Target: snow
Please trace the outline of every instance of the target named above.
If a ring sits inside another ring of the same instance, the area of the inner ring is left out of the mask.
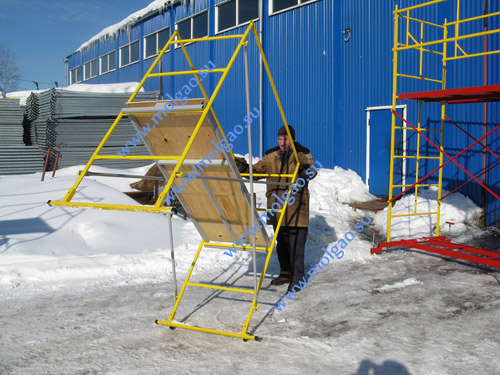
[[[10,92],[6,94],[6,98],[11,99],[20,99],[20,105],[25,107],[27,99],[31,93],[40,93],[47,90],[28,90],[26,91],[20,91]]]
[[[63,90],[67,90],[81,92],[107,93],[133,93],[139,85],[139,82],[125,82],[121,83],[101,84],[85,84],[79,83],[68,86]],[[140,92],[144,92],[144,88],[140,88]]]
[[[440,231],[446,233],[461,234],[477,227],[481,213],[481,209],[467,197],[457,192],[445,198],[441,204],[441,208]],[[391,233],[391,238],[414,238],[435,235],[437,224],[437,215],[429,215],[398,217],[392,218]],[[416,212],[436,212],[438,204],[437,198],[438,192],[436,187],[432,187],[428,189],[419,190],[416,204],[417,208]],[[393,207],[393,215],[409,214],[415,212],[415,194],[404,195]],[[388,208],[386,208],[375,216],[375,224],[383,233],[387,233],[387,220]],[[449,192],[443,189],[442,196],[446,195]],[[451,225],[445,222],[451,222],[455,224]]]
[[[81,51],[83,49],[89,46],[94,42],[100,39],[110,38],[115,36],[122,30],[129,30],[133,24],[143,17],[157,11],[161,12],[166,9],[169,5],[173,4],[175,0],[155,0],[146,7],[130,15],[121,21],[117,23],[106,28],[81,45],[75,52]]]
[[[419,281],[414,278],[409,278],[401,282],[397,282],[391,285],[385,285],[379,288],[374,289],[376,290],[383,291],[391,291],[395,289],[401,289],[411,285],[421,284],[423,283]]]
[[[313,372],[335,374],[497,374],[500,363],[497,355],[500,348],[500,302],[497,297],[500,283],[498,272],[413,251],[394,250],[370,257],[371,236],[366,229],[349,244],[342,259],[331,263],[279,313],[272,308],[286,291],[286,286],[272,287],[268,282],[279,273],[279,266],[274,253],[259,298],[260,308],[253,315],[249,331],[263,338],[259,343],[154,325],[156,319],[166,320],[174,304],[167,218],[159,214],[49,207],[46,201],[61,199],[75,180],[80,166],[57,171],[56,177],[40,182],[40,174],[0,177],[0,367],[1,374],[89,374],[93,373],[128,374],[174,373],[179,374],[203,374],[249,373],[300,374]],[[306,269],[310,269],[323,255],[322,247],[333,246],[365,213],[374,218],[371,212],[357,211],[342,203],[360,201],[371,197],[358,175],[349,170],[323,168],[309,186],[311,193],[311,217],[306,252]],[[188,287],[175,319],[194,325],[240,332],[250,305],[247,298],[235,293]],[[203,252],[193,273],[193,282],[221,283],[236,287],[251,287],[253,266],[251,253],[239,252],[233,259],[223,255],[224,249]],[[90,177],[84,179],[73,201],[137,204],[121,192],[133,190],[127,185],[137,180]],[[443,215],[458,222],[452,229],[454,239],[481,239],[484,233],[474,226],[478,207],[461,195],[453,194],[443,202]],[[190,221],[173,216],[174,242],[179,288],[187,273],[201,239]],[[424,233],[432,223],[417,221],[410,231],[402,224],[398,235]],[[419,204],[433,206],[433,197],[431,191],[419,193]],[[264,185],[256,185],[258,206],[264,204]],[[137,175],[145,174],[147,167],[115,172]],[[404,209],[413,198],[399,200],[395,210]],[[114,172],[113,168],[93,167],[95,172]],[[383,212],[373,219],[383,229]],[[493,248],[500,249],[500,239],[488,242]],[[259,254],[258,269],[264,263]]]
[[[140,82],[126,82],[122,83],[102,84],[82,84],[80,83],[71,85],[64,88],[55,88],[58,90],[65,90],[81,92],[109,93],[133,93],[138,86]],[[27,90],[25,91],[19,91],[7,93],[7,98],[16,98],[20,99],[20,105],[25,106],[28,98],[31,93],[40,93],[48,90]],[[144,92],[144,88],[140,88],[140,92]]]

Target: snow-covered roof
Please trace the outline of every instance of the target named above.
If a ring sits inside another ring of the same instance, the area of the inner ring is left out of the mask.
[[[117,35],[120,31],[129,29],[139,20],[155,12],[162,12],[166,10],[167,6],[172,5],[180,0],[154,0],[146,7],[130,15],[121,21],[117,23],[106,28],[81,45],[76,51],[77,52],[87,47],[97,40],[113,37]]]
[[[139,82],[122,82],[124,83],[100,84],[75,84],[68,86],[64,88],[57,88],[57,90],[64,90],[84,92],[111,93],[133,93],[139,84]],[[8,98],[16,98],[20,99],[20,105],[26,105],[27,99],[31,93],[40,93],[47,90],[28,90],[22,91],[10,92],[6,94]],[[141,88],[141,93],[145,90]]]

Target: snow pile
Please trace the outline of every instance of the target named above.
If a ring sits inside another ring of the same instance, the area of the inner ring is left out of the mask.
[[[450,232],[455,234],[464,232],[467,226],[477,226],[481,210],[472,200],[460,193],[454,193],[442,200],[441,207],[440,231],[444,231],[448,234],[448,225],[446,221],[456,223],[451,228]],[[435,235],[437,220],[437,215],[419,215],[417,216],[398,217],[392,218],[391,233],[391,238],[414,238]],[[437,187],[431,187],[430,189],[420,190],[417,199],[417,212],[436,212],[437,208]],[[415,212],[415,194],[403,196],[400,200],[397,201],[392,211],[393,215],[398,215],[411,213]],[[385,233],[387,233],[387,222],[388,208],[386,208],[375,216],[375,225]],[[442,195],[449,193],[443,189]]]
[[[330,248],[337,243],[339,239],[343,238],[347,232],[353,232],[355,223],[365,214],[358,211],[354,211],[351,207],[343,203],[366,201],[376,198],[368,192],[368,188],[354,171],[343,169],[335,166],[333,170],[324,168],[320,169],[317,176],[309,183],[310,197],[310,223],[308,237],[308,243],[314,252],[324,247]],[[343,261],[358,260],[366,260],[370,257],[369,253],[370,243],[357,238],[346,251]],[[369,213],[369,217],[373,218],[373,214]]]
[[[311,194],[311,208],[319,210],[323,209],[325,210],[332,209],[340,203],[363,202],[375,199],[377,198],[369,193],[367,186],[363,182],[358,174],[350,169],[346,170],[335,166],[333,170],[324,168],[319,171],[318,176],[309,184],[314,190],[315,194]]]
[[[0,284],[10,284],[20,280],[56,281],[80,278],[97,278],[117,276],[124,272],[130,273],[147,274],[158,272],[159,259],[167,256],[167,251],[161,252],[168,245],[168,231],[167,218],[162,215],[136,212],[126,212],[102,210],[89,210],[70,208],[48,207],[47,200],[61,200],[75,180],[76,171],[82,166],[59,171],[56,178],[46,178],[44,182],[40,182],[40,173],[29,175],[0,177],[0,214],[2,221],[0,228]],[[72,201],[103,202],[117,204],[138,205],[138,203],[114,188],[95,181],[104,177],[91,177],[84,179]],[[200,239],[191,223],[174,217],[174,229],[184,237],[182,249],[188,244],[194,246]],[[144,167],[124,172],[138,175]],[[92,170],[99,171],[111,171],[103,167]],[[121,185],[133,180],[122,181],[115,179]],[[170,262],[161,262],[163,269]],[[181,256],[182,264],[189,261]],[[161,271],[163,275],[168,275],[168,271]],[[186,258],[192,258],[191,253]]]
[[[131,26],[137,22],[140,19],[156,11],[163,12],[167,7],[175,2],[175,0],[155,0],[146,7],[130,15],[121,21],[117,23],[106,28],[81,45],[76,51],[77,52],[89,46],[94,42],[100,39],[109,38],[116,36],[121,30],[125,30],[130,31]]]

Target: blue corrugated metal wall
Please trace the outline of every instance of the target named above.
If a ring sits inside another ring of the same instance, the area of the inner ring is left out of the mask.
[[[328,168],[337,165],[354,170],[364,179],[366,170],[366,107],[392,104],[392,80],[393,10],[395,6],[406,7],[421,2],[412,0],[321,0],[275,15],[268,16],[268,1],[264,0],[263,36],[264,49],[288,122],[296,127],[298,141],[310,148],[315,158]],[[215,4],[223,0],[206,0],[195,2],[194,8],[178,6],[142,21],[128,32],[121,32],[117,37],[104,40],[69,57],[69,69],[137,39],[141,42],[141,62],[98,77],[83,83],[99,83],[139,81],[154,59],[142,60],[143,36],[170,25],[172,31],[176,22],[209,8],[209,35],[215,35]],[[241,53],[213,106],[226,133],[241,123],[246,109],[244,89],[244,61]],[[237,44],[235,39],[210,43],[196,43],[186,46],[196,67],[202,66],[210,60],[219,68],[226,65]],[[484,78],[484,58],[476,58],[449,63],[447,88],[482,85]],[[477,139],[483,135],[483,104],[478,104],[447,106],[447,115]],[[264,110],[261,115],[264,121],[263,150],[276,146],[276,131],[282,123],[268,80],[264,73]],[[488,193],[483,197],[480,185],[472,183],[460,190],[480,205],[483,198],[487,201],[487,224],[500,223],[500,203]],[[455,20],[455,1],[449,1],[417,12],[417,17],[441,23],[446,19]],[[259,106],[258,82],[259,78],[258,52],[253,42],[248,47],[251,89],[251,108]],[[452,125],[446,123],[445,150],[454,155],[473,141]],[[483,166],[483,154],[479,146],[475,146],[457,159],[473,173],[479,173]],[[451,190],[470,177],[454,166],[449,165],[444,168],[444,188]],[[163,71],[186,69],[184,56],[180,50],[173,50],[163,57]],[[409,92],[441,88],[437,84],[403,79],[398,82],[399,92]],[[461,18],[483,14],[483,1],[461,0]],[[425,58],[425,75],[439,78],[442,74],[440,60],[434,56]],[[440,105],[432,104],[423,119],[423,126],[439,127]],[[164,78],[164,91],[172,94],[185,85],[190,77]],[[489,67],[488,84],[498,83],[498,56],[492,56],[488,58]],[[400,71],[414,72],[418,68],[416,56],[401,57],[399,63]],[[487,128],[492,129],[494,123],[498,123],[499,105],[488,103]],[[500,167],[489,172],[486,181],[498,193]],[[235,152],[247,153],[247,136],[241,136],[234,142]],[[259,123],[253,122],[254,155],[259,148]],[[210,91],[214,89],[220,74],[212,74],[203,83]],[[408,120],[416,123],[417,108],[415,103],[408,103]],[[464,48],[480,52],[482,48],[482,41],[462,43]],[[407,151],[410,155],[416,152],[415,137],[409,134]],[[425,34],[437,39],[441,36],[439,28],[426,27]],[[488,138],[490,148],[495,151],[499,148],[499,135]],[[415,177],[415,165],[408,161],[407,169],[410,183]],[[436,165],[430,162],[422,165],[419,171],[421,177]],[[158,79],[148,81],[145,87],[149,91],[160,87]],[[488,0],[489,12],[498,11],[499,3],[495,0]],[[498,49],[499,41],[498,37],[489,39],[489,49]],[[223,35],[243,33],[246,25],[223,33]],[[432,154],[438,154],[430,145],[424,144],[420,150]],[[476,30],[478,22],[468,26],[461,26],[461,32]],[[489,166],[497,160],[493,155],[486,155]],[[496,20],[489,25],[490,29],[500,27]],[[188,97],[197,97],[201,94],[195,90]],[[344,31],[350,28],[349,40]]]
[[[486,197],[486,210],[485,214],[487,219],[487,223],[491,225],[500,225],[500,201],[487,192]],[[500,72],[499,74],[500,59],[500,55],[493,55],[488,57],[488,84],[498,84],[500,81]],[[489,103],[487,115],[488,131],[500,124],[500,103]],[[487,185],[500,197],[500,165],[488,172],[486,179]],[[488,138],[488,147],[500,155],[500,136],[497,135],[492,137]],[[496,34],[488,39],[488,50],[496,50],[500,49],[500,35]],[[488,12],[500,12],[500,1],[496,0],[489,0],[487,5],[488,7]],[[500,28],[500,20],[497,16],[489,22],[488,29],[492,30]],[[500,160],[491,154],[487,155],[487,165],[492,166],[500,161]]]
[[[336,48],[335,35],[333,31],[335,7],[339,7],[336,1],[319,1],[303,7],[296,11],[289,11],[269,17],[265,30],[266,56],[269,61],[288,122],[296,127],[297,140],[311,149],[314,156],[324,165],[332,166],[339,163],[335,160],[334,154],[342,142],[339,123],[335,120],[334,106],[335,90],[341,88],[337,81],[338,72],[333,68]],[[267,129],[265,143],[266,148],[275,146],[277,130],[282,124],[269,86],[265,87],[265,103],[270,103],[265,113],[265,125]],[[300,32],[291,34],[291,30],[300,30]]]

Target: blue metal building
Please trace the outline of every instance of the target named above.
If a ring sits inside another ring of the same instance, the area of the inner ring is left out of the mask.
[[[167,0],[160,9],[153,8],[101,37],[97,36],[66,58],[67,85],[80,82],[89,84],[139,81],[151,64],[158,48],[162,47],[175,28],[185,37],[196,37],[242,33],[250,21],[254,21],[261,34],[262,43],[288,122],[296,128],[298,141],[310,148],[314,157],[327,167],[338,166],[356,171],[368,184],[372,193],[387,196],[389,165],[390,128],[390,108],[392,97],[392,81],[393,11],[396,5],[400,8],[420,4],[424,0],[199,0],[193,1]],[[251,107],[261,107],[262,132],[254,126],[254,150],[263,151],[276,145],[276,136],[281,120],[265,74],[260,88],[258,49],[250,42],[249,50],[251,93]],[[213,106],[225,130],[241,122],[245,112],[244,71],[243,58],[238,59]],[[486,58],[471,59],[449,66],[447,88],[500,83],[498,54]],[[471,104],[451,107],[446,113],[477,138],[482,137],[485,126],[489,131],[499,119],[500,107],[498,103],[490,103],[485,107],[481,104]],[[198,68],[211,61],[219,68],[226,65],[237,44],[233,39],[208,43],[192,43],[186,48]],[[475,184],[469,184],[460,191],[485,208],[487,225],[500,224],[500,202]],[[453,21],[456,16],[456,1],[450,0],[422,10],[421,17],[442,24],[445,18]],[[500,2],[496,0],[461,0],[461,18],[483,15],[486,6],[489,13],[500,10]],[[164,93],[175,93],[187,82],[185,77],[146,82],[145,90],[163,89]],[[446,133],[445,148],[453,155],[472,142],[464,134],[451,129]],[[186,62],[182,51],[172,48],[162,60],[162,71],[186,69]],[[475,172],[482,171],[484,155],[478,146],[462,155],[459,161]],[[443,187],[451,190],[469,177],[449,166],[444,169]],[[486,182],[499,195],[500,167],[489,171]],[[402,82],[402,88],[408,92],[440,88],[417,82]],[[235,152],[247,153],[246,139],[241,138],[235,141]],[[500,135],[488,138],[488,146],[494,151],[499,151]],[[499,49],[500,43],[498,36],[488,39],[488,49]],[[416,114],[416,104],[408,103],[405,109],[408,119]],[[442,67],[439,61],[426,73],[440,75]],[[207,84],[212,91],[220,75],[211,74]],[[414,68],[415,60],[407,59],[400,62],[401,68]],[[483,39],[477,39],[470,47],[478,51],[483,51]],[[491,29],[500,27],[498,20],[493,19],[487,27]],[[438,113],[426,119],[429,124],[439,121]],[[487,154],[488,165],[492,165],[497,159]],[[201,97],[201,92],[191,92],[188,97]],[[412,174],[411,165],[407,165],[407,174]],[[407,147],[413,147],[410,138]]]

